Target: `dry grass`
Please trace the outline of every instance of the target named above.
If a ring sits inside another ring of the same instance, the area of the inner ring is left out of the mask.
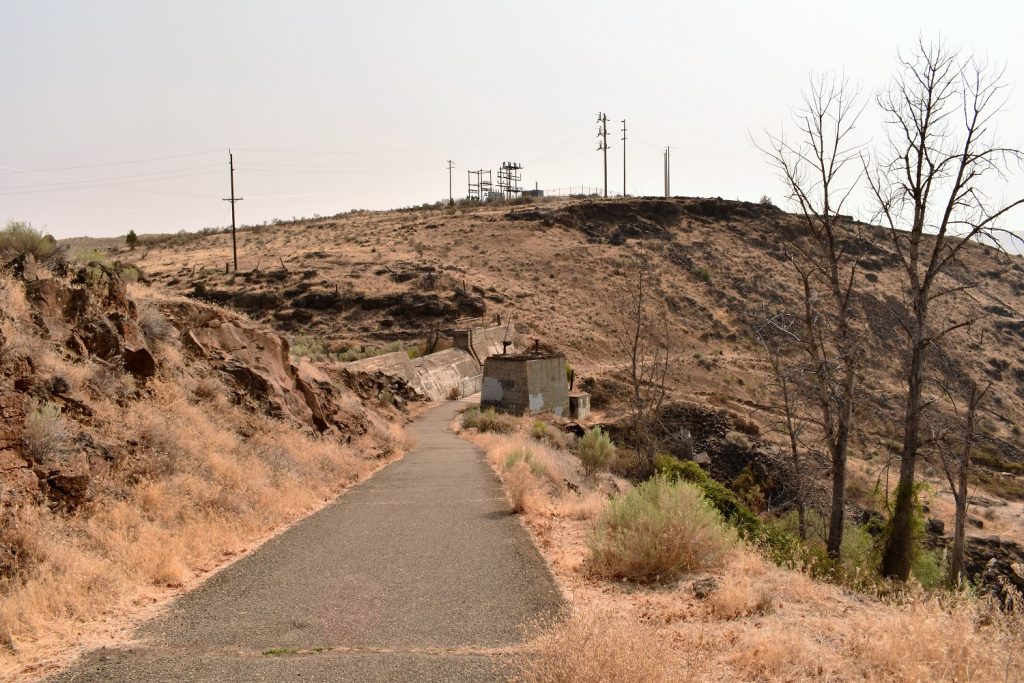
[[[67,430],[61,415],[60,407],[52,403],[40,402],[33,400],[26,414],[22,435],[24,452],[36,463],[47,463],[59,458],[63,451],[67,438]]]
[[[684,681],[674,663],[678,658],[662,634],[649,626],[609,612],[591,608],[580,608],[573,611],[566,619],[550,628],[530,644],[528,651],[517,662],[517,671],[513,679],[527,683],[623,683]]]
[[[4,536],[16,545],[25,564],[21,575],[0,584],[0,679],[51,664],[72,651],[75,643],[95,643],[144,605],[163,598],[251,546],[253,542],[320,507],[343,487],[369,475],[381,462],[355,455],[373,444],[390,457],[407,445],[403,428],[377,420],[366,440],[346,447],[275,420],[254,416],[228,401],[226,390],[217,391],[213,403],[193,404],[194,388],[176,382],[152,381],[145,399],[130,403],[130,417],[113,399],[94,403],[94,427],[108,439],[138,442],[138,451],[117,467],[94,477],[95,498],[86,510],[70,517],[41,509],[20,510]],[[210,391],[209,377],[202,384]]]
[[[688,576],[672,587],[652,587],[608,581],[589,572],[586,539],[607,503],[607,496],[585,486],[580,496],[545,486],[534,490],[544,500],[527,505],[522,518],[572,607],[572,614],[527,645],[519,662],[518,681],[585,681],[650,680],[772,682],[816,680],[834,682],[891,681],[907,682],[954,681],[958,683],[1024,680],[1024,614],[993,611],[985,601],[962,596],[938,598],[921,592],[903,596],[898,602],[882,601],[817,582],[804,573],[780,568],[746,547],[731,553],[727,563],[707,572],[692,575],[693,580],[713,578],[717,587],[705,600],[697,599]],[[524,445],[523,435],[470,435],[484,449],[497,472],[508,452]]]
[[[505,471],[503,478],[506,492],[513,512],[522,512],[527,509],[528,501],[537,488],[537,482],[528,464],[523,461],[518,461]]]

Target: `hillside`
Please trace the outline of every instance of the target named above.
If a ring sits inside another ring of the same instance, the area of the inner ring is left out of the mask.
[[[106,643],[124,634],[142,617],[292,522],[312,512],[402,452],[404,418],[390,406],[364,401],[348,386],[303,363],[291,363],[287,341],[272,330],[235,312],[125,282],[121,270],[97,263],[84,265],[64,259],[58,250],[44,265],[22,256],[0,274],[0,570],[0,680],[42,675],[77,655],[81,647]]]
[[[763,388],[768,377],[766,361],[751,334],[745,312],[759,304],[795,306],[798,282],[785,258],[785,245],[802,231],[799,219],[770,206],[710,198],[550,199],[529,203],[429,207],[388,212],[361,212],[239,230],[239,273],[224,272],[231,253],[229,235],[145,237],[134,254],[119,246],[115,256],[135,262],[150,280],[178,294],[235,308],[291,337],[298,353],[337,363],[381,351],[420,347],[435,327],[445,331],[479,318],[512,321],[523,340],[538,339],[564,352],[595,398],[596,420],[616,418],[618,364],[611,331],[630,261],[638,256],[653,265],[659,295],[668,307],[675,357],[671,379],[675,398],[752,422],[771,452],[773,416]],[[944,342],[937,366],[947,378],[965,372],[994,382],[984,426],[978,501],[985,509],[985,519],[975,518],[972,535],[1023,539],[1020,498],[1024,497],[1024,454],[1018,430],[1024,416],[1024,258],[1001,259],[985,246],[970,246],[952,278],[972,284],[978,308],[987,314],[970,335],[952,336]],[[899,410],[899,369],[902,359],[898,314],[903,310],[895,268],[898,261],[881,230],[859,225],[869,237],[861,243],[863,276],[856,289],[865,314],[865,368],[860,431],[855,435],[850,497],[861,508],[877,508],[876,486],[884,489]],[[936,470],[931,469],[934,515],[951,519]],[[947,314],[963,318],[962,301]],[[940,405],[939,422],[952,414]]]

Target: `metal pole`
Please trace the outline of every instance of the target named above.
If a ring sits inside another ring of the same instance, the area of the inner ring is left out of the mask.
[[[447,160],[448,165],[449,177],[449,205],[453,206],[454,204],[452,192],[452,171],[453,165],[452,160]]]
[[[624,118],[622,121],[623,129],[622,127],[623,157],[623,197],[627,197],[626,172],[626,121]]]
[[[237,250],[236,225],[235,204],[244,198],[235,198],[233,158],[233,154],[229,148],[229,161],[230,187],[231,197],[223,200],[231,202],[231,216],[232,246],[234,270],[236,273],[238,269]]]

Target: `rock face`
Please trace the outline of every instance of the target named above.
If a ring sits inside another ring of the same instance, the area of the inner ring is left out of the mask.
[[[123,363],[126,370],[141,378],[153,377],[157,370],[156,360],[139,326],[137,307],[128,295],[124,281],[116,269],[94,262],[77,271],[70,281],[51,278],[25,281],[26,295],[32,307],[34,320],[49,338],[63,343],[77,353],[93,355],[106,361]]]
[[[351,433],[363,429],[362,422],[355,413],[346,413],[334,402],[336,391],[329,379],[308,363],[292,364],[287,340],[265,327],[240,321],[199,316],[199,323],[185,329],[182,334],[183,345],[190,353],[203,358],[230,379],[237,389],[239,396],[249,398],[264,406],[267,413],[275,417],[295,421],[321,432],[338,429]]]

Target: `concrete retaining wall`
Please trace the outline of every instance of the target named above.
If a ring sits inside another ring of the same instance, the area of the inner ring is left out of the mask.
[[[503,342],[508,334],[511,340],[511,333],[505,325],[496,327],[459,330],[453,332],[453,341],[456,348],[464,349],[470,352],[481,366],[488,357],[502,354],[504,350]],[[510,344],[507,352],[511,354],[516,350]]]
[[[447,400],[456,387],[460,397],[479,392],[481,383],[481,368],[469,352],[461,349],[450,349],[412,360],[404,350],[348,363],[343,367],[350,372],[383,375],[403,379],[408,385],[428,399],[434,401]]]
[[[411,360],[403,350],[348,363],[344,366],[349,372],[372,374],[380,373],[387,376],[401,378],[429,400],[438,401],[447,400],[456,388],[460,397],[480,392],[482,385],[482,363],[490,356],[500,355],[503,350],[503,342],[507,333],[505,326],[457,331],[453,333],[455,348],[442,351]]]
[[[448,400],[454,388],[458,388],[460,397],[474,393],[478,390],[481,376],[480,367],[470,353],[461,349],[449,349],[418,358],[413,361],[416,371],[416,387],[432,400]]]

